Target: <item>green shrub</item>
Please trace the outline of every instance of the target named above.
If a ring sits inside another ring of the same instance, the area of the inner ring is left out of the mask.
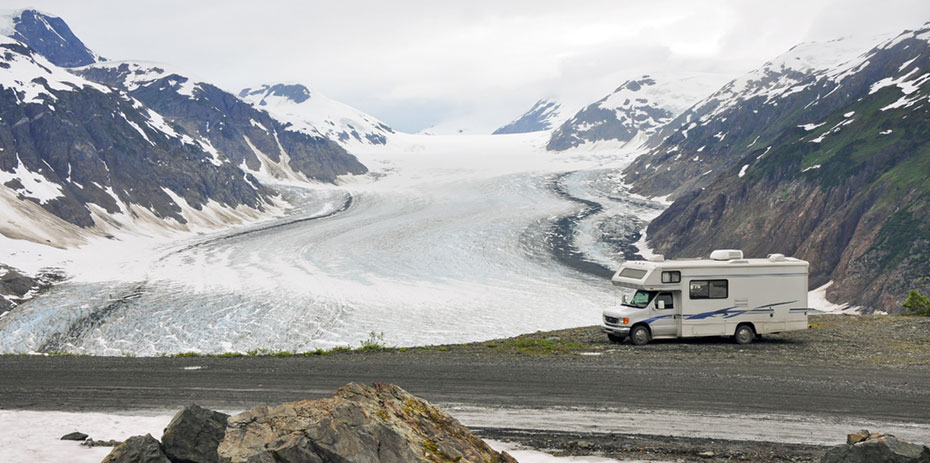
[[[930,317],[930,297],[926,296],[915,290],[911,290],[907,299],[902,305],[907,309],[907,314],[912,315],[925,316]]]

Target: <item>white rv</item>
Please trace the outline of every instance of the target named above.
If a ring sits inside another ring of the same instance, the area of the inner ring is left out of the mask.
[[[624,298],[621,307],[604,310],[602,328],[612,342],[621,342],[628,337],[635,346],[645,344],[654,339],[700,336],[731,336],[737,344],[747,344],[760,335],[808,328],[808,262],[775,253],[763,259],[744,259],[740,250],[714,250],[708,259],[684,259],[666,260],[660,255],[645,261],[628,261],[611,277],[614,285],[637,290],[631,299]]]

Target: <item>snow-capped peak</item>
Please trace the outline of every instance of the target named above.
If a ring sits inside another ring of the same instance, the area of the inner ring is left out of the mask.
[[[561,103],[554,99],[540,99],[533,105],[531,109],[516,119],[494,131],[493,134],[501,134],[524,133],[549,130],[561,124],[568,116]]]
[[[0,34],[16,39],[26,44],[44,56],[51,62],[60,67],[75,67],[105,60],[87,47],[71,30],[65,21],[57,16],[34,9],[20,9],[9,11],[0,11]]]
[[[665,75],[646,75],[625,82],[608,95],[580,110],[557,129],[547,145],[547,149],[559,151],[598,141],[615,140],[624,143],[650,135],[700,99],[716,89],[731,76],[720,74],[695,73],[678,73]]]
[[[757,97],[764,97],[767,104],[783,96],[801,91],[812,82],[811,76],[831,72],[844,63],[857,63],[877,43],[888,36],[858,36],[837,39],[824,42],[807,42],[796,45],[781,55],[761,66],[733,80],[695,106],[700,114],[713,107],[710,112],[703,113],[702,122],[715,117],[742,101]]]
[[[329,98],[298,83],[263,84],[259,87],[243,89],[238,96],[258,108],[265,110],[281,121],[289,124],[288,129],[308,133],[314,135],[321,134],[347,147],[354,145],[381,145],[386,144],[390,135],[395,133],[390,127],[373,117],[347,105]]]

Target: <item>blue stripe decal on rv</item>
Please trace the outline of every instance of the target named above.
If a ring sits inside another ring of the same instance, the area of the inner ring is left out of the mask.
[[[774,307],[777,306],[794,303],[798,301],[787,301],[789,302],[784,302],[769,304],[752,309],[736,309],[736,306],[692,315],[685,317],[689,320],[699,320],[714,317],[720,314],[724,318],[732,318],[747,313],[774,313]],[[789,309],[793,311],[797,309]]]
[[[673,315],[661,315],[663,316],[659,316],[648,319],[643,322],[649,324],[650,324],[655,321],[661,319],[667,318],[669,317],[673,317]]]

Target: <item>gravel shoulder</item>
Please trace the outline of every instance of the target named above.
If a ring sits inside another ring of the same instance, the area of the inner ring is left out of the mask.
[[[390,382],[435,403],[484,407],[546,410],[564,407],[605,410],[619,405],[631,409],[660,409],[693,413],[765,414],[848,418],[930,425],[926,406],[930,401],[930,319],[896,316],[812,315],[809,330],[766,336],[750,345],[738,346],[720,338],[654,342],[642,347],[610,343],[596,326],[532,334],[472,344],[410,348],[373,348],[301,354],[285,353],[263,356],[134,358],[0,355],[0,409],[122,412],[144,410],[176,410],[192,402],[211,408],[231,411],[280,402],[328,396],[347,382]],[[498,429],[481,431],[485,436],[573,454],[599,453],[613,457],[693,461],[815,461],[823,449],[813,446],[659,436],[535,431]],[[696,455],[707,450],[718,455],[709,460]]]

